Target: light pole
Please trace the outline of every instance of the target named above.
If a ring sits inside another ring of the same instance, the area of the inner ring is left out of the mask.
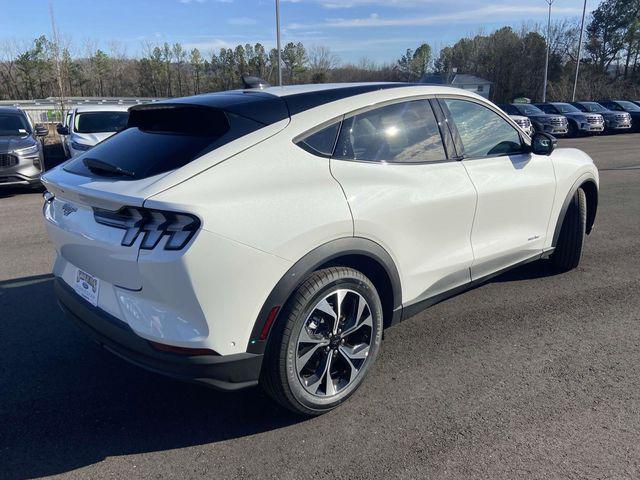
[[[576,69],[573,90],[572,97],[572,101],[576,102],[575,101],[579,69],[581,58],[581,52],[583,35],[585,15],[586,13],[586,2],[588,1],[584,0],[583,10],[580,30],[578,50],[576,62]]]
[[[546,103],[546,98],[548,75],[549,52],[550,48],[550,30],[551,12],[551,8],[554,0],[545,0],[548,4],[549,7],[548,12],[547,38],[547,44],[545,66],[544,80],[543,91],[543,96],[542,101]]]
[[[277,48],[278,72],[278,85],[282,87],[282,79],[281,56],[281,44],[280,21],[280,0],[275,0],[276,8],[276,16]]]

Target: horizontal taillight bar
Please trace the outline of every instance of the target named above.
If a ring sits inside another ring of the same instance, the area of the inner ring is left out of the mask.
[[[97,223],[125,230],[121,245],[129,247],[133,245],[139,236],[143,236],[140,248],[149,250],[155,248],[164,235],[168,237],[163,249],[170,250],[180,250],[188,243],[200,226],[200,222],[198,218],[190,214],[126,206],[117,211],[112,211],[94,208],[94,218]]]

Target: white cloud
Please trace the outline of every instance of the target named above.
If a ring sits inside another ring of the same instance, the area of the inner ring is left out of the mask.
[[[228,24],[236,26],[247,26],[254,25],[258,23],[256,19],[251,18],[247,17],[239,17],[237,18],[230,18],[227,22]]]
[[[452,23],[461,23],[476,22],[489,19],[494,20],[499,18],[505,20],[522,17],[522,15],[528,15],[543,14],[547,12],[547,7],[541,6],[489,5],[480,8],[441,14],[429,15],[416,15],[411,17],[395,18],[384,18],[376,13],[364,18],[354,18],[350,19],[344,18],[329,19],[321,23],[305,24],[293,23],[286,26],[290,29],[338,28],[383,27],[424,26]],[[554,14],[577,14],[581,12],[581,8],[573,7],[554,7]]]
[[[191,50],[196,48],[202,52],[216,51],[222,48],[231,48],[235,47],[238,43],[231,43],[225,40],[217,38],[211,38],[213,39],[204,40],[190,43],[188,42],[182,46],[187,50]]]

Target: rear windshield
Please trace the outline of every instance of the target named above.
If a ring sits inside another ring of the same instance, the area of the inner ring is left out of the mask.
[[[103,111],[99,112],[88,112],[76,114],[74,129],[77,133],[89,133],[116,132],[122,130],[126,127],[129,115],[129,112],[114,112]]]
[[[25,136],[31,132],[30,126],[22,114],[16,113],[0,113],[0,136]]]
[[[123,180],[137,180],[180,168],[208,152],[262,127],[261,123],[213,108],[189,106],[173,106],[169,107],[158,105],[151,108],[132,111],[126,129],[105,140],[65,165],[65,170],[77,174],[93,177],[116,177]]]

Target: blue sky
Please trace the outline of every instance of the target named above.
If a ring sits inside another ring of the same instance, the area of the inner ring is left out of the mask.
[[[545,23],[547,4],[544,0],[281,0],[283,42],[302,41],[306,46],[319,45],[328,46],[344,61],[357,61],[363,57],[379,62],[393,61],[407,48],[414,48],[423,42],[429,42],[436,50],[454,42],[462,36],[483,30],[487,32],[504,25],[520,26],[524,23]],[[139,55],[145,42],[181,42],[188,48],[198,47],[204,52],[243,43],[261,42],[269,48],[275,45],[274,0],[52,0],[59,31],[76,45],[93,44],[106,48],[114,41],[129,55]],[[0,0],[0,41],[7,39],[23,42],[51,31],[48,0]],[[579,18],[582,8],[582,0],[555,0],[553,18]],[[599,0],[588,0],[588,11],[596,7]]]

